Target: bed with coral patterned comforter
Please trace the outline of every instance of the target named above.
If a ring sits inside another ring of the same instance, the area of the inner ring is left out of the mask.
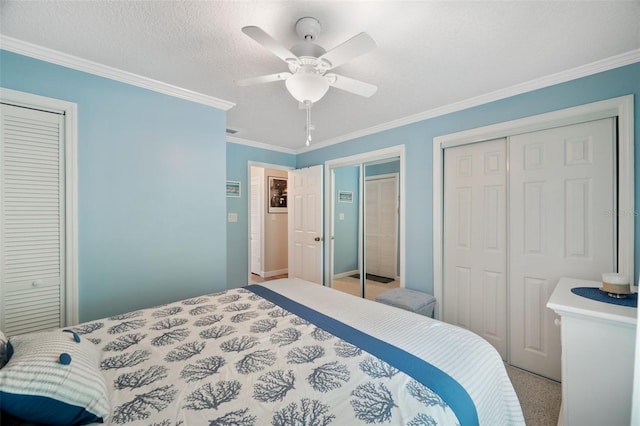
[[[420,315],[355,297],[318,285],[295,279],[284,279],[184,300],[158,307],[128,313],[71,327],[78,335],[94,343],[101,352],[100,366],[108,388],[111,411],[105,422],[117,425],[344,425],[369,424],[418,425],[499,425],[524,424],[521,409],[500,357],[490,345],[473,333]]]

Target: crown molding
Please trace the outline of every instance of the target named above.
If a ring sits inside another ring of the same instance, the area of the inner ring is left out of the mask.
[[[336,144],[425,120],[474,107],[558,84],[639,62],[640,62],[640,48],[614,56],[582,66],[547,76],[475,97],[388,122],[319,142],[309,147],[304,147],[296,151],[298,154],[323,148]]]
[[[323,148],[347,141],[459,111],[562,83],[635,63],[640,62],[640,48],[578,67],[478,96],[374,126],[315,143],[311,146],[292,149],[231,136],[227,136],[228,142],[295,155]],[[168,84],[43,47],[0,34],[0,48],[20,54],[111,79],[224,110],[228,110],[233,107],[234,103]]]
[[[8,51],[59,65],[132,85],[179,98],[213,107],[226,111],[233,107],[234,103],[152,79],[77,57],[0,34],[0,48]]]
[[[227,143],[232,143],[244,145],[267,150],[272,151],[295,155],[297,154],[297,151],[292,149],[287,148],[269,144],[236,137],[232,136],[226,136]]]

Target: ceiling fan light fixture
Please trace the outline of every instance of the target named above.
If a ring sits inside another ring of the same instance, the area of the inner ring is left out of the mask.
[[[306,72],[303,68],[285,80],[285,84],[290,94],[297,100],[304,103],[308,101],[309,102],[314,103],[320,100],[327,92],[329,88],[329,83],[325,77],[314,72]]]
[[[307,117],[306,136],[306,145],[309,146],[312,140],[311,136],[310,107],[322,98],[331,86],[342,90],[366,97],[372,96],[377,90],[377,86],[327,72],[347,62],[372,50],[376,47],[376,43],[368,34],[361,32],[327,52],[324,48],[314,43],[321,31],[320,21],[312,17],[303,17],[296,22],[296,32],[304,41],[288,49],[281,44],[259,27],[255,26],[247,26],[242,28],[242,32],[264,47],[287,64],[290,72],[283,72],[235,81],[240,86],[261,83],[266,83],[284,80],[287,90],[299,103],[304,105]]]

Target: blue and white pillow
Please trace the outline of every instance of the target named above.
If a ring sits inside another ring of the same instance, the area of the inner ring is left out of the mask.
[[[7,346],[7,339],[3,332],[1,330],[0,333],[0,368],[1,368],[6,364],[7,358],[7,354],[6,350]]]
[[[104,378],[99,368],[100,354],[95,345],[72,331],[53,331],[20,335],[11,337],[7,345],[8,353],[8,362],[0,371],[0,408],[5,412],[26,421],[47,424],[59,424],[78,425],[104,422],[110,411],[107,388]]]

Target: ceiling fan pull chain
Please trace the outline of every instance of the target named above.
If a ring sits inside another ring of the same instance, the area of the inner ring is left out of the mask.
[[[311,102],[309,101],[305,101],[307,112],[307,122],[306,126],[307,132],[306,146],[309,146],[311,141],[311,133],[310,114]]]

